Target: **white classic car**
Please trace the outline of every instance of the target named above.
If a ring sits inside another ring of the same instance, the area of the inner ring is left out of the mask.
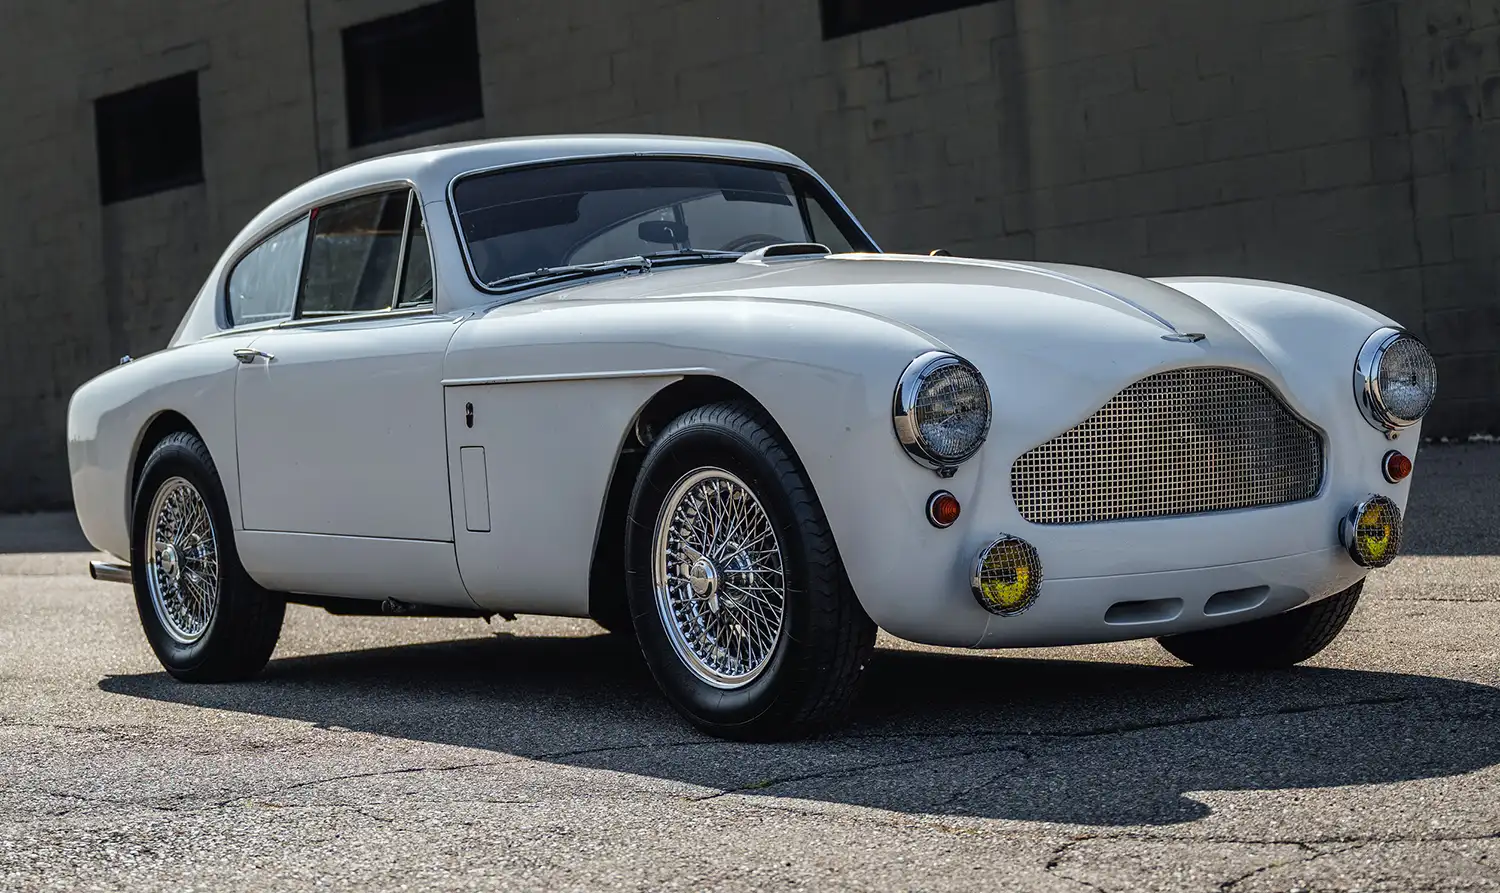
[[[1288,284],[1215,278],[1152,279],[1063,265],[882,253],[823,180],[793,154],[761,144],[667,137],[589,136],[485,141],[375,158],[320,176],[274,202],[234,238],[164,350],[120,365],[80,387],[69,404],[68,448],[77,514],[91,543],[125,561],[93,563],[95,578],[132,583],[146,636],[168,672],[185,681],[228,681],[258,673],[274,650],[287,601],[344,613],[468,616],[535,614],[593,617],[608,630],[633,635],[670,703],[707,732],[743,739],[805,735],[836,722],[853,697],[880,628],[915,642],[972,648],[1077,644],[1150,637],[1195,666],[1285,667],[1318,653],[1345,625],[1367,574],[1396,556],[1420,422],[1435,396],[1436,370],[1427,348],[1388,318],[1347,300]]]

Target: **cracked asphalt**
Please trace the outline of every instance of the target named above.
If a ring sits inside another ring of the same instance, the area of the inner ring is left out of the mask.
[[[290,608],[281,644],[265,675],[247,685],[182,686],[161,673],[139,629],[128,588],[87,578],[87,548],[66,515],[0,519],[0,890],[707,889],[1391,891],[1500,889],[1500,446],[1425,446],[1420,454],[1405,557],[1374,576],[1345,636],[1307,666],[1286,672],[1211,674],[1183,668],[1152,643],[978,654],[923,648],[884,638],[851,726],[830,740],[771,746],[724,743],[694,733],[662,703],[638,657],[587,622],[524,617],[514,622],[333,617],[315,609]]]

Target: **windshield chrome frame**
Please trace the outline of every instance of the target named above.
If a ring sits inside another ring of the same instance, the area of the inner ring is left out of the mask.
[[[739,156],[676,152],[646,152],[609,152],[562,156],[548,159],[509,163],[465,171],[450,178],[446,188],[446,202],[469,282],[479,291],[485,294],[508,299],[497,303],[505,303],[525,297],[530,289],[557,284],[544,279],[531,283],[522,283],[501,289],[491,288],[477,276],[467,240],[463,235],[455,198],[455,188],[461,180],[503,171],[541,168],[581,162],[650,158],[729,163],[773,169],[784,173],[804,175],[822,189],[870,246],[870,253],[882,253],[877,243],[835,190],[813,169],[783,162],[767,161]],[[599,275],[609,275],[606,270]]]

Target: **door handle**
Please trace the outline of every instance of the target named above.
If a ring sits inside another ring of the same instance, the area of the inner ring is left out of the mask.
[[[241,348],[233,350],[233,354],[238,361],[243,364],[251,364],[258,357],[264,358],[269,362],[275,359],[274,355],[267,352],[250,348]]]

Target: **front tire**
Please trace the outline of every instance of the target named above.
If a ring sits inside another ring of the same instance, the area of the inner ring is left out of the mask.
[[[1311,658],[1332,643],[1344,628],[1359,601],[1364,580],[1348,589],[1310,605],[1267,618],[1222,628],[1158,638],[1158,642],[1171,654],[1196,667],[1215,669],[1245,670],[1287,668]]]
[[[167,436],[153,448],[144,465],[135,497],[132,523],[131,564],[138,611],[146,637],[164,668],[175,678],[189,682],[224,682],[248,678],[262,670],[276,646],[284,615],[285,599],[266,591],[249,578],[238,560],[227,503],[213,460],[199,437],[180,431]]]
[[[738,403],[720,403],[691,410],[670,423],[652,444],[633,490],[627,534],[628,599],[640,645],[651,672],[673,706],[698,727],[718,737],[746,740],[793,739],[818,732],[838,723],[851,705],[874,647],[876,628],[859,604],[846,577],[828,523],[810,485],[771,421],[756,408]]]

